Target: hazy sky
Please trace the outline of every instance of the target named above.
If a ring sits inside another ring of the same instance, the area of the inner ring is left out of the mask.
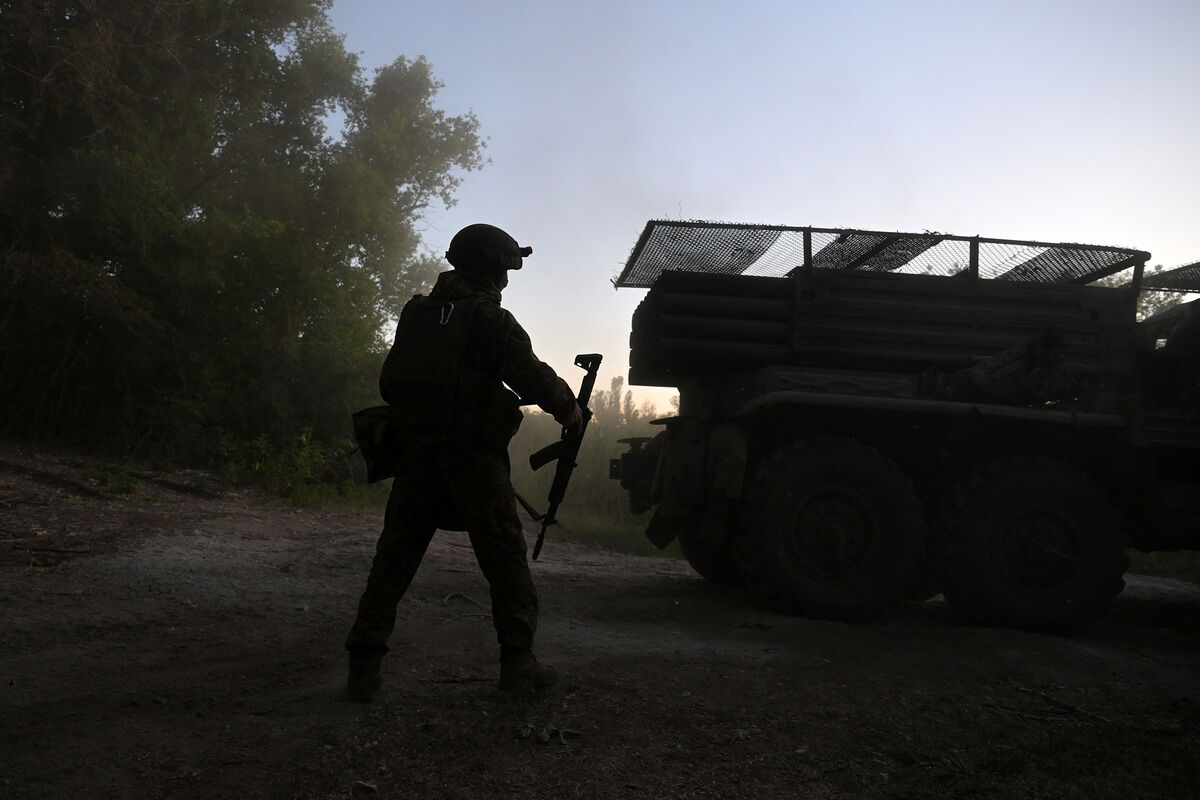
[[[1151,264],[1173,266],[1200,260],[1200,4],[1197,0],[942,2],[654,2],[334,0],[330,19],[368,71],[402,56],[425,56],[443,85],[435,104],[449,114],[476,113],[491,164],[464,177],[454,208],[432,210],[423,224],[427,246],[441,254],[456,230],[476,221],[499,225],[535,250],[505,292],[505,303],[531,334],[536,351],[576,388],[581,372],[570,364],[578,351],[605,354],[598,387],[626,373],[630,314],[645,292],[610,286],[648,219],[665,218],[946,233],[1137,247],[1152,252]],[[665,405],[666,391],[634,388],[635,398]]]

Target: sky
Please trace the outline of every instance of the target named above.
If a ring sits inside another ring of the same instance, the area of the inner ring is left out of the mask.
[[[1048,0],[863,2],[619,0],[511,0],[505,3],[463,0],[334,0],[329,18],[367,73],[398,58],[425,56],[442,85],[434,102],[449,115],[474,113],[486,143],[484,169],[462,174],[455,206],[431,208],[418,226],[429,250],[441,254],[458,228],[480,221],[500,226],[535,252],[511,278],[503,303],[530,333],[536,353],[576,388],[583,373],[572,365],[576,353],[603,353],[597,389],[627,374],[630,317],[645,291],[611,285],[650,218],[906,231],[1132,247],[1152,252],[1150,265],[1176,266],[1200,260],[1200,5],[1196,0]],[[670,389],[632,387],[636,403],[650,401],[667,414]]]

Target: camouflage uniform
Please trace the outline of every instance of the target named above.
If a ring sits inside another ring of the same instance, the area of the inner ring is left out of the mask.
[[[382,397],[396,410],[402,432],[397,447],[395,476],[367,585],[346,642],[347,649],[384,649],[395,624],[396,607],[409,585],[437,528],[467,531],[480,568],[490,584],[493,621],[501,647],[529,651],[536,631],[538,602],[526,557],[526,546],[510,483],[507,445],[521,419],[517,398],[501,386],[501,381],[520,394],[520,403],[535,403],[557,418],[567,416],[576,403],[572,389],[533,354],[529,337],[508,311],[500,307],[500,291],[488,280],[454,271],[442,273],[428,298],[416,297],[405,309],[380,380]],[[416,316],[422,312],[435,315],[421,322]]]

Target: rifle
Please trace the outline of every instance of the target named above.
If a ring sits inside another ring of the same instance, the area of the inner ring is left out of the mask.
[[[558,463],[549,495],[548,511],[543,515],[536,515],[524,500],[520,500],[536,521],[540,519],[542,527],[533,550],[532,559],[537,560],[543,545],[548,527],[557,522],[555,515],[562,500],[573,471],[583,437],[592,414],[588,405],[602,356],[598,354],[581,354],[576,356],[574,363],[586,371],[577,398],[582,414],[582,422],[576,434],[564,427],[560,440],[540,449],[529,457],[530,467],[535,470],[556,459]]]

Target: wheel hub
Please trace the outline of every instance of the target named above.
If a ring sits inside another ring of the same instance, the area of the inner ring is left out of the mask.
[[[1069,519],[1050,510],[1026,510],[1009,521],[1000,540],[1000,561],[1009,584],[1034,594],[1045,594],[1070,582],[1079,569],[1080,547],[1078,531]]]
[[[869,505],[863,496],[847,487],[832,486],[818,488],[800,498],[794,507],[792,533],[787,542],[787,555],[795,564],[812,573],[825,576],[836,576],[851,570],[863,562],[874,550],[879,528]]]

